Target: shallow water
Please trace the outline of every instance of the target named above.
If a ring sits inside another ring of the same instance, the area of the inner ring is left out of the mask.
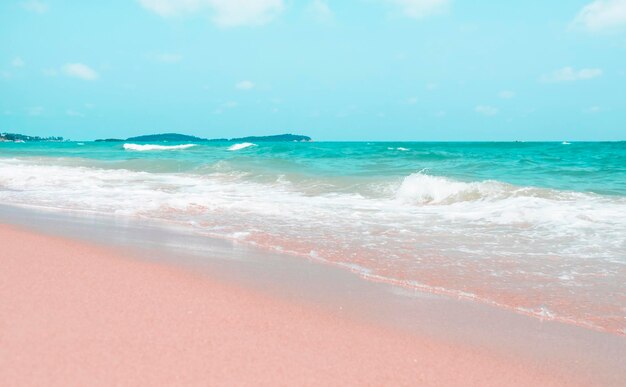
[[[263,143],[235,146],[231,143],[177,144],[70,143],[0,143],[0,199],[5,203],[25,204],[165,220],[182,224],[208,236],[231,239],[340,265],[367,278],[444,294],[475,299],[528,314],[622,334],[626,333],[626,143]]]

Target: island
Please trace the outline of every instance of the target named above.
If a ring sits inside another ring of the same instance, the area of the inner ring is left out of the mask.
[[[65,141],[63,137],[56,136],[46,137],[32,136],[20,134],[12,133],[0,133],[0,142],[36,142],[47,141],[60,142]]]
[[[235,138],[218,138],[210,139],[189,135],[174,133],[164,133],[160,134],[154,134],[131,137],[124,139],[116,138],[96,139],[95,142],[138,142],[142,143],[157,142],[311,142],[312,140],[310,136],[291,134],[285,134],[262,136],[251,136]],[[70,141],[59,136],[43,137],[12,133],[0,133],[0,142],[35,142],[50,141],[55,142]]]
[[[175,133],[165,133],[159,134],[144,135],[120,139],[111,138],[107,139],[97,139],[96,142],[180,142],[308,142],[312,141],[311,137],[303,135],[286,134],[263,136],[251,136],[236,138],[217,138],[213,139],[203,138],[195,136]]]

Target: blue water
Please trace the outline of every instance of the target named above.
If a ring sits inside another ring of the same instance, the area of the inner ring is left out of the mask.
[[[366,278],[392,282],[403,286],[478,300],[525,313],[623,334],[626,328],[626,142],[588,143],[430,143],[334,142],[244,144],[232,149],[233,143],[202,143],[187,147],[172,143],[152,144],[46,142],[38,143],[0,143],[0,199],[7,203],[171,221],[189,228],[190,232],[235,240],[344,267]]]
[[[386,179],[406,176],[418,170],[424,170],[429,174],[448,177],[464,181],[496,180],[522,186],[532,186],[613,195],[626,195],[626,142],[575,142],[570,144],[558,142],[538,143],[511,143],[501,142],[477,143],[359,142],[267,143],[238,152],[227,151],[231,143],[212,143],[200,144],[183,152],[170,151],[128,152],[123,149],[123,143],[67,142],[42,142],[38,143],[1,143],[2,157],[34,157],[79,158],[102,161],[112,168],[120,167],[157,172],[194,172],[201,173],[203,169],[225,161],[241,171],[259,173],[269,176],[290,173],[306,178],[342,177],[347,179],[374,178]]]

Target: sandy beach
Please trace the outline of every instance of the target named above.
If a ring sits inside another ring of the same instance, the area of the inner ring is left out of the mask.
[[[0,379],[4,385],[135,385],[140,384],[213,385],[320,385],[508,385],[587,385],[590,381],[580,380],[565,370],[538,369],[520,360],[504,359],[479,348],[453,345],[333,314],[308,304],[285,300],[179,268],[150,262],[115,249],[42,234],[3,224],[0,228],[2,251],[0,263]]]
[[[0,1],[0,241],[0,386],[557,386],[626,387],[626,97],[626,0],[587,0],[564,2],[515,2],[432,0],[327,1],[323,0],[126,0],[109,2],[40,0]]]

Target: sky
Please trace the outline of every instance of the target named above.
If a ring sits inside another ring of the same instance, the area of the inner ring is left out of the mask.
[[[213,138],[286,133],[306,134],[317,140],[499,141],[504,140],[626,140],[626,0],[501,1],[483,0],[111,0],[104,2],[63,0],[1,0],[0,5],[0,131],[46,136],[57,135],[79,140],[168,132],[183,133]]]

